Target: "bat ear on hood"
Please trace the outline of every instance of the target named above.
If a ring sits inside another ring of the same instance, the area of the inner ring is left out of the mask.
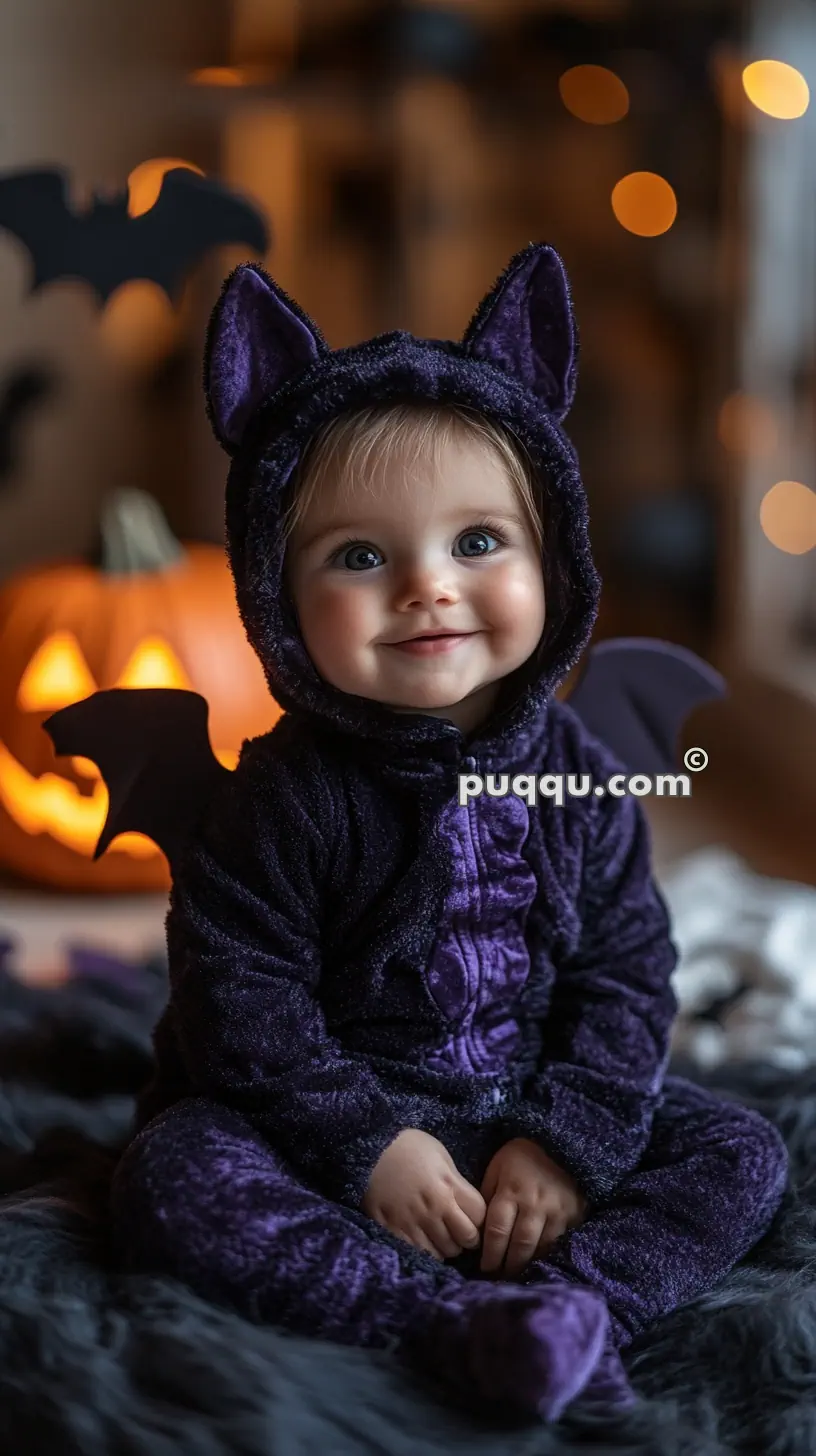
[[[291,378],[300,374],[330,349],[318,328],[300,307],[256,264],[242,264],[226,279],[209,324],[205,348],[204,381],[209,418],[219,443],[231,455],[239,448],[246,425],[257,408]]]
[[[562,420],[572,404],[577,380],[578,339],[566,269],[557,251],[548,244],[533,243],[515,255],[488,294],[482,300],[461,341],[471,356],[487,360],[513,373],[533,393],[556,420]]]

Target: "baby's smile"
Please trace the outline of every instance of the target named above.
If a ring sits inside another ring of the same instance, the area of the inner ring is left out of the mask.
[[[449,653],[464,645],[478,633],[474,631],[457,633],[446,632],[433,635],[419,635],[395,642],[380,644],[395,649],[414,657],[431,657],[445,653]]]

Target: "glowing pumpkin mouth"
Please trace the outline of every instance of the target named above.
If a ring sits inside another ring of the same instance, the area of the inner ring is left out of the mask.
[[[108,792],[95,767],[89,764],[96,778],[91,795],[82,794],[76,785],[49,771],[38,778],[31,774],[0,744],[0,800],[9,814],[25,832],[32,835],[45,833],[71,849],[91,858],[103,827],[108,809]],[[129,833],[117,838],[113,847],[138,858],[146,858],[158,854],[157,847],[144,835]]]
[[[72,850],[91,859],[104,825],[108,808],[108,792],[95,765],[86,759],[76,758],[71,761],[77,771],[95,780],[91,794],[85,794],[75,785],[52,772],[45,772],[39,778],[33,775],[0,743],[0,800],[7,812],[25,832],[32,835],[45,833]],[[118,850],[139,859],[157,856],[160,852],[150,839],[138,833],[129,832],[118,836],[113,842],[110,852]],[[221,750],[216,755],[226,768],[234,769],[239,755],[231,750]]]

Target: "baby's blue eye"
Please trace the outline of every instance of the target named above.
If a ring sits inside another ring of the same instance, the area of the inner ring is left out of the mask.
[[[352,571],[363,571],[370,569],[372,565],[376,566],[377,562],[365,559],[380,556],[375,548],[361,543],[355,543],[345,551],[341,559],[343,565]]]
[[[463,533],[458,542],[470,542],[483,543],[490,540],[496,541],[496,537],[485,530],[475,530],[471,529]],[[479,545],[475,550],[464,550],[463,554],[467,556],[477,556],[490,554],[489,549],[486,549],[483,545]]]

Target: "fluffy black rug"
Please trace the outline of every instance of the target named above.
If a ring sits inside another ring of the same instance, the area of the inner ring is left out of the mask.
[[[643,1401],[637,1410],[612,1420],[569,1413],[556,1427],[488,1428],[446,1408],[432,1388],[420,1386],[386,1357],[288,1337],[212,1307],[171,1281],[120,1276],[109,1257],[104,1216],[106,1183],[113,1155],[125,1135],[133,1095],[149,1069],[149,1031],[165,995],[163,968],[155,966],[130,979],[93,966],[97,973],[56,990],[34,989],[0,976],[0,1450],[60,1456],[325,1456],[427,1453],[500,1456],[622,1456],[814,1456],[816,1439],[816,1069],[793,1075],[755,1065],[725,1069],[707,1082],[763,1111],[781,1126],[793,1156],[793,1186],[767,1239],[719,1288],[656,1325],[627,1359]],[[676,1062],[672,1069],[693,1076],[690,1066]]]

